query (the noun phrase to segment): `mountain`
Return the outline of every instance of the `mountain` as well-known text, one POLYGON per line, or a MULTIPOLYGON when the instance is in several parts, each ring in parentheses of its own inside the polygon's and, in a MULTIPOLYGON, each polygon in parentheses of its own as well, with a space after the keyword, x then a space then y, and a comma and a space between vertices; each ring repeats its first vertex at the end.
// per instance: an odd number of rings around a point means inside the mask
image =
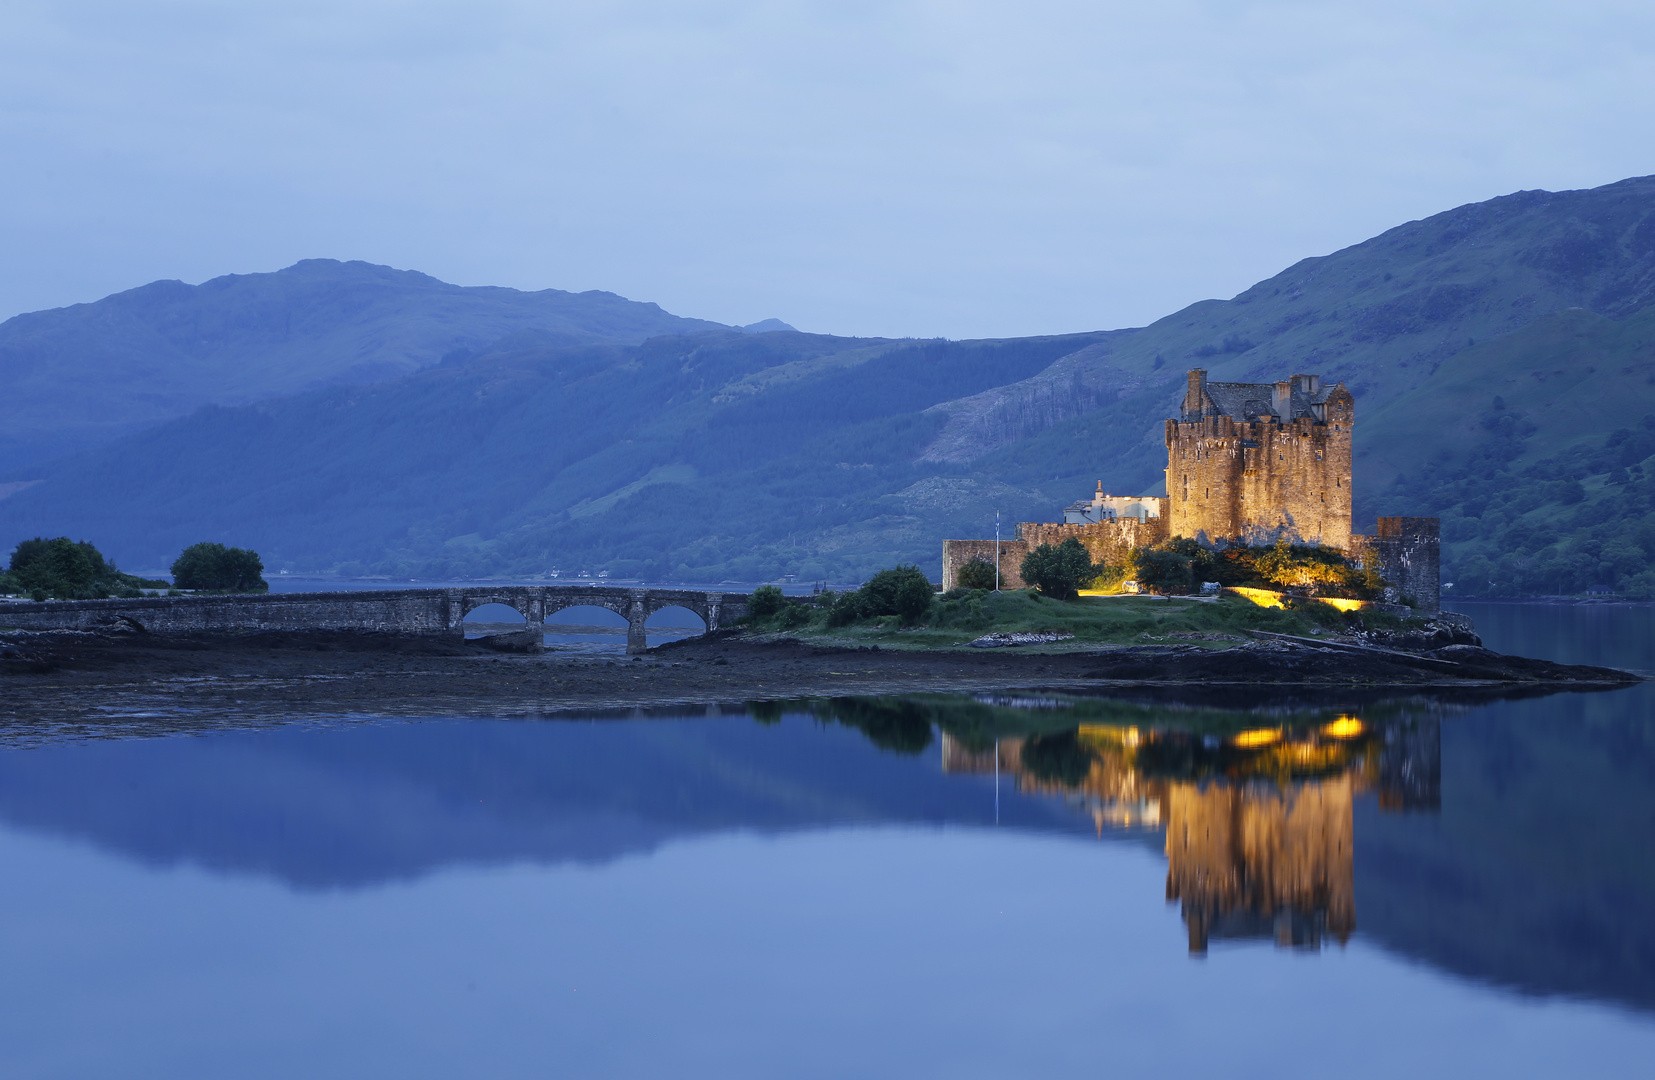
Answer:
MULTIPOLYGON (((980 530, 981 522, 957 517, 958 482, 935 486, 929 467, 912 461, 939 423, 922 411, 943 400, 1037 372, 1102 335, 992 342, 898 342, 801 334, 728 332, 654 338, 638 346, 519 347, 516 341, 388 383, 337 387, 241 407, 212 407, 54 466, 43 482, 0 502, 0 519, 9 533, 62 530, 97 536, 126 565, 163 566, 196 534, 249 536, 272 567, 370 569, 394 566, 404 575, 439 576, 584 568, 701 580, 774 575, 790 558, 821 574, 863 574, 931 542, 906 520, 907 507, 928 508, 930 530, 980 530), (801 539, 826 533, 832 560, 802 561, 801 539)), ((1007 509, 1030 515, 1044 509, 1044 501, 1013 491, 1007 509)))
POLYGON ((1446 577, 1477 593, 1655 589, 1655 535, 1643 459, 1655 445, 1655 370, 1649 361, 1655 281, 1655 177, 1585 191, 1518 193, 1411 222, 1335 254, 1305 260, 1228 301, 1205 300, 1144 328, 1038 338, 960 342, 841 338, 758 326, 620 342, 572 342, 543 330, 510 333, 397 380, 330 387, 238 407, 215 406, 50 465, 0 474, 0 544, 38 534, 86 537, 133 569, 163 567, 184 544, 207 538, 258 548, 273 567, 438 576, 586 569, 681 579, 854 578, 902 560, 935 570, 943 537, 992 535, 993 520, 1047 520, 1098 482, 1120 493, 1159 491, 1165 459, 1159 421, 1177 409, 1188 367, 1204 366, 1215 380, 1274 381, 1301 370, 1344 381, 1357 396, 1355 484, 1359 531, 1378 513, 1441 513, 1449 543, 1446 577))
POLYGON ((83 448, 186 414, 205 404, 238 404, 330 384, 380 381, 427 367, 456 350, 477 349, 514 332, 533 333, 544 343, 636 342, 661 334, 725 328, 719 324, 672 316, 653 304, 633 302, 607 292, 568 293, 450 285, 423 274, 364 263, 315 259, 272 273, 224 276, 194 287, 177 281, 159 281, 91 303, 16 316, 0 326, 0 467, 13 467, 83 448))

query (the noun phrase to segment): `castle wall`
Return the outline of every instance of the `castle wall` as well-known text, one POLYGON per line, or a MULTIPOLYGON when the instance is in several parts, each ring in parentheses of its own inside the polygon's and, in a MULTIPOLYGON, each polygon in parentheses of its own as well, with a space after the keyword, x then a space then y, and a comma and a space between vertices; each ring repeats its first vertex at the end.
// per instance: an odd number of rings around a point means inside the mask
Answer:
POLYGON ((1380 517, 1375 536, 1352 535, 1350 546, 1366 566, 1373 559, 1380 575, 1394 586, 1398 599, 1411 598, 1417 611, 1436 613, 1440 610, 1440 519, 1435 517, 1380 517))
MULTIPOLYGON (((996 541, 991 540, 945 540, 943 544, 943 571, 942 586, 944 591, 958 587, 958 570, 974 558, 980 557, 991 565, 995 562, 996 541)), ((1022 561, 1029 551, 1029 545, 1019 539, 998 541, 1002 588, 1017 589, 1025 587, 1019 572, 1022 561)))
POLYGON ((1129 518, 1082 524, 1019 523, 1017 535, 1031 549, 1042 544, 1057 546, 1070 537, 1077 539, 1087 549, 1093 562, 1119 568, 1127 563, 1135 550, 1160 542, 1168 538, 1165 500, 1160 500, 1164 506, 1162 516, 1141 521, 1129 518))
POLYGON ((1251 543, 1269 543, 1284 537, 1292 541, 1346 548, 1351 529, 1351 429, 1348 405, 1337 398, 1327 403, 1328 422, 1301 417, 1284 424, 1273 418, 1242 422, 1223 415, 1189 422, 1167 420, 1165 437, 1168 448, 1169 535, 1212 541, 1236 537, 1251 543))

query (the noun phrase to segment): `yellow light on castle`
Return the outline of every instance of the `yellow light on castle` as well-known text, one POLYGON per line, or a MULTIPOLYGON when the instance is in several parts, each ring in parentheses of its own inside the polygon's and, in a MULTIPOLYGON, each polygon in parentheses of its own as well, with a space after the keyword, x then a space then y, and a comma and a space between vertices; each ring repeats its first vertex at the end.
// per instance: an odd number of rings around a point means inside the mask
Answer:
POLYGON ((1280 729, 1255 729, 1238 733, 1231 741, 1234 746, 1246 749, 1250 749, 1272 745, 1281 739, 1282 735, 1280 729))

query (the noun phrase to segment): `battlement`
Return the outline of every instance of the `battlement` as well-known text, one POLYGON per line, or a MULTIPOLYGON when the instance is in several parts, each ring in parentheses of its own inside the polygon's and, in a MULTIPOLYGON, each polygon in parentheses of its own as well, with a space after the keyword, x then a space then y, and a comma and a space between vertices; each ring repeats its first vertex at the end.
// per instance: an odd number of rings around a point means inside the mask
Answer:
POLYGON ((1235 538, 1258 544, 1281 539, 1346 548, 1350 534, 1351 435, 1355 401, 1341 383, 1326 387, 1318 375, 1297 375, 1276 384, 1208 382, 1204 369, 1191 370, 1180 418, 1165 421, 1165 440, 1168 450, 1169 534, 1209 541, 1235 538))

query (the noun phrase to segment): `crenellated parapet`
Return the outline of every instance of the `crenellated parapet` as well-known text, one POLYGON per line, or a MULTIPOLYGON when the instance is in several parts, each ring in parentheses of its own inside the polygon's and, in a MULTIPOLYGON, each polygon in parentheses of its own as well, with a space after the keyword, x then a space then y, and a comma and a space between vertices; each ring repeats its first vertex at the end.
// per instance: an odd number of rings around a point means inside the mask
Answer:
POLYGON ((1355 402, 1342 384, 1324 388, 1318 376, 1298 375, 1278 384, 1209 383, 1200 369, 1192 371, 1181 418, 1165 421, 1170 534, 1211 542, 1229 538, 1264 544, 1280 539, 1344 548, 1349 541, 1351 515, 1351 441, 1355 402))

